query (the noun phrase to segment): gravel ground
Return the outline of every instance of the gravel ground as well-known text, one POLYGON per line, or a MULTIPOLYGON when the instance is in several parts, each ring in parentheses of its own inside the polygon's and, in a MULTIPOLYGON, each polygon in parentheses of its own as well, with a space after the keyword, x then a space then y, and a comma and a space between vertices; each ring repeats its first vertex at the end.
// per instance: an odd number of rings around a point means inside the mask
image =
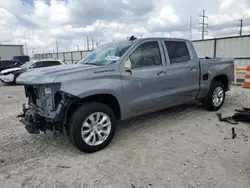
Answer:
MULTIPOLYGON (((52 137, 52 133, 47 134, 33 135, 28 134, 16 117, 21 110, 21 105, 25 100, 22 86, 5 86, 0 83, 0 187, 41 187, 48 188, 52 187, 103 188, 172 188, 190 188, 195 187, 218 188, 245 188, 250 187, 250 143, 248 139, 250 135, 250 124, 244 123, 234 125, 237 135, 236 139, 231 139, 231 131, 232 125, 223 122, 219 122, 215 112, 208 112, 199 104, 193 103, 187 104, 145 116, 129 121, 121 123, 112 143, 105 150, 92 154, 85 154, 78 151, 70 144, 65 136, 52 137)), ((227 96, 224 106, 220 111, 223 116, 233 115, 235 108, 250 107, 250 90, 234 86, 227 96)))

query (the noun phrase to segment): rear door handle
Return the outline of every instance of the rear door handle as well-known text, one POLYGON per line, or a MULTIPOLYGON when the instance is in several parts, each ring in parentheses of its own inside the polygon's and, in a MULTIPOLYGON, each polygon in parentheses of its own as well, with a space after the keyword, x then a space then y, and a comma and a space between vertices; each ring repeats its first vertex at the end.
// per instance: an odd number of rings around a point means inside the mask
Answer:
POLYGON ((197 69, 198 68, 194 67, 189 70, 193 71, 197 71, 197 69))
POLYGON ((165 71, 161 71, 156 74, 158 75, 165 75, 167 73, 165 71))

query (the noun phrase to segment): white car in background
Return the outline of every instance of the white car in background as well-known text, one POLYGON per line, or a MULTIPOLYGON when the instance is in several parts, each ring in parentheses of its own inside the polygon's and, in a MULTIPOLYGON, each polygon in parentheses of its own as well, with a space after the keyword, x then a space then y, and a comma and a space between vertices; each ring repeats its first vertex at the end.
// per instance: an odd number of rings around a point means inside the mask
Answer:
POLYGON ((0 79, 3 83, 10 84, 14 84, 16 83, 16 79, 20 74, 29 70, 38 68, 54 66, 63 65, 65 65, 65 63, 59 60, 49 59, 40 59, 38 60, 33 60, 26 63, 19 67, 2 70, 0 73, 0 79))

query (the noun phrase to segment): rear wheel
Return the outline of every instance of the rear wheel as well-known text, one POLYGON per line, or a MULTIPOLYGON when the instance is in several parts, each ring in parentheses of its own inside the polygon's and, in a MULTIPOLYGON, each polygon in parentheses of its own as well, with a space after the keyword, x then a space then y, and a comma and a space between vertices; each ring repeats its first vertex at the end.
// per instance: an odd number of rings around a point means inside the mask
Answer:
POLYGON ((204 107, 208 110, 211 111, 216 111, 220 109, 224 102, 225 98, 225 87, 223 83, 219 81, 212 81, 210 88, 206 97, 203 102, 204 107))
POLYGON ((114 136, 116 129, 116 118, 112 110, 107 106, 101 103, 86 103, 75 110, 75 112, 71 115, 68 126, 68 133, 69 139, 74 146, 80 150, 87 153, 92 153, 100 150, 106 147, 112 140, 114 136))

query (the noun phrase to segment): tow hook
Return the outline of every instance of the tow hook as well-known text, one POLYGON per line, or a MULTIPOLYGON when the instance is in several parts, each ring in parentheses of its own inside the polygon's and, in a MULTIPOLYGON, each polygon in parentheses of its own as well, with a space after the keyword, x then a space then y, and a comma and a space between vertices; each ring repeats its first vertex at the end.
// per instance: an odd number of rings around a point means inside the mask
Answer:
POLYGON ((22 104, 22 110, 23 112, 17 116, 17 118, 24 117, 25 117, 25 113, 27 112, 28 108, 26 108, 25 104, 26 103, 22 104))

